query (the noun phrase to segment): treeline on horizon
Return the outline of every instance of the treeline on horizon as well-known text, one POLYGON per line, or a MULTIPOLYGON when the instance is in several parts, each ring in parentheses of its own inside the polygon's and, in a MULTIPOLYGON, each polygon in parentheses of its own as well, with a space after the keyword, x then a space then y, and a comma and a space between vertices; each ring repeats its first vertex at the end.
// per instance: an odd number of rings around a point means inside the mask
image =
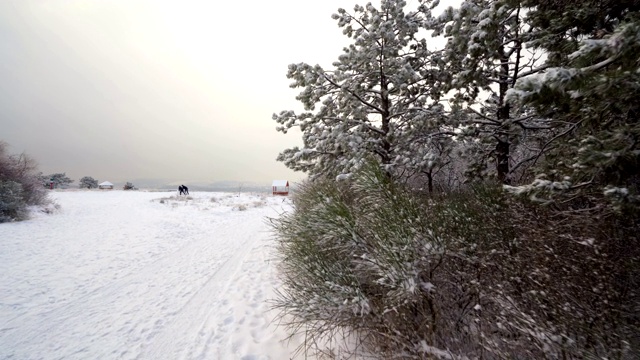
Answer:
MULTIPOLYGON (((38 170, 37 162, 26 153, 10 154, 8 144, 0 140, 0 223, 25 220, 29 217, 28 206, 39 206, 42 211, 51 212, 60 207, 48 199, 46 189, 69 189, 75 181, 63 173, 44 174, 38 170)), ((230 182, 226 181, 208 186, 191 185, 192 190, 202 191, 251 192, 264 192, 271 191, 271 186, 258 186, 254 184, 245 182, 230 182)), ((81 189, 99 189, 99 181, 91 176, 84 176, 78 180, 77 187, 81 189)), ((163 185, 152 188, 161 191, 175 191, 175 187, 170 185, 163 185)), ((132 182, 127 182, 122 186, 122 190, 139 190, 132 182)))
MULTIPOLYGON (((48 198, 46 189, 68 188, 74 181, 63 173, 57 173, 45 175, 38 170, 37 162, 26 153, 10 154, 8 150, 9 146, 6 142, 0 141, 0 223, 25 220, 29 215, 28 206, 40 206, 44 212, 52 212, 58 205, 52 203, 48 198)), ((79 181, 78 187, 82 189, 93 189, 98 188, 98 180, 88 176, 83 176, 79 181)), ((130 182, 126 182, 122 189, 127 190, 134 190, 138 189, 130 182)))
POLYGON ((300 351, 332 358, 358 357, 416 359, 640 359, 640 243, 638 239, 640 128, 640 0, 466 0, 437 14, 432 13, 438 1, 412 2, 384 0, 348 11, 340 8, 333 17, 350 41, 329 69, 304 63, 290 65, 287 74, 305 110, 299 113, 287 110, 272 115, 282 133, 298 127, 304 145, 284 150, 277 158, 291 169, 309 174, 309 179, 294 196, 294 210, 271 221, 276 237, 282 283, 276 306, 281 312, 281 321, 306 339, 300 351), (430 45, 429 33, 447 40, 442 49, 430 45))

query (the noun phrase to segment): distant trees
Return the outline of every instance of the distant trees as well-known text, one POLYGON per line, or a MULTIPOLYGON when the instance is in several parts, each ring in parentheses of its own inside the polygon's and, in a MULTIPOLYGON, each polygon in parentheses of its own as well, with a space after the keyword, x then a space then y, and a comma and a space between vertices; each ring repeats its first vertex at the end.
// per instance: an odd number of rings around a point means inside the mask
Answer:
POLYGON ((43 189, 37 171, 37 164, 33 159, 24 153, 16 155, 9 154, 7 150, 8 146, 5 142, 0 141, 0 223, 9 221, 26 219, 27 214, 26 207, 29 205, 40 205, 47 202, 46 193, 43 189))
POLYGON ((136 187, 130 182, 125 182, 127 183, 123 186, 123 190, 136 190, 136 187))
POLYGON ((66 176, 66 173, 53 173, 55 174, 46 175, 42 177, 45 181, 44 186, 47 187, 50 182, 53 182, 54 186, 54 188, 65 188, 69 186, 70 184, 74 182, 75 181, 66 176))
POLYGON ((97 188, 98 186, 98 180, 95 179, 89 176, 84 176, 86 177, 82 177, 79 181, 79 187, 82 188, 90 189, 97 188))

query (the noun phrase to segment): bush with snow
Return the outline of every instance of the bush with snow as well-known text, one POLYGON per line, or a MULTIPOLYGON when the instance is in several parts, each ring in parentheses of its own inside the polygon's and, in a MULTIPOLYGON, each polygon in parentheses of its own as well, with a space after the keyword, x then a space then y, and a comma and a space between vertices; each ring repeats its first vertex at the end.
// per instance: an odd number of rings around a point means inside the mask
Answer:
POLYGON ((43 188, 38 175, 35 161, 26 154, 10 155, 7 151, 8 145, 0 140, 0 223, 9 221, 22 220, 26 219, 28 215, 27 207, 31 205, 43 205, 47 203, 46 193, 43 188))
POLYGON ((0 181, 0 223, 16 220, 24 220, 27 216, 26 202, 24 203, 22 186, 18 183, 14 181, 0 181))
POLYGON ((438 197, 421 198, 393 183, 378 167, 372 166, 343 182, 317 181, 303 185, 294 198, 294 211, 272 221, 276 234, 283 284, 276 305, 281 311, 282 319, 292 330, 305 335, 307 352, 322 351, 322 344, 344 337, 355 355, 378 354, 380 358, 514 358, 522 359, 606 357, 633 358, 640 348, 637 310, 640 306, 640 243, 634 229, 640 224, 624 217, 603 219, 597 224, 587 218, 565 216, 512 199, 496 185, 479 185, 467 190, 438 197))

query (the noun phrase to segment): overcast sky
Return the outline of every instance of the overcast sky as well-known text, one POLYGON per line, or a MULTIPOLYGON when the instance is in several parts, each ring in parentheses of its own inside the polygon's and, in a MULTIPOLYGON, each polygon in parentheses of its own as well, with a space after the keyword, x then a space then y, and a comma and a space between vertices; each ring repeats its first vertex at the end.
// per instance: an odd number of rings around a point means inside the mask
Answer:
MULTIPOLYGON (((44 173, 64 172, 76 181, 86 175, 113 182, 147 178, 190 183, 204 183, 223 180, 263 182, 270 183, 272 179, 301 180, 305 174, 294 173, 274 159, 281 150, 301 143, 300 134, 275 132, 276 123, 271 119, 272 113, 301 107, 294 98, 300 90, 290 89, 286 73, 288 63, 305 62, 329 67, 348 40, 330 17, 340 7, 351 10, 354 5, 368 2, 356 0, 230 0, 0 0, 0 140, 8 142, 13 153, 24 151, 36 159, 44 173)), ((408 0, 410 7, 416 7, 417 1, 408 0)))

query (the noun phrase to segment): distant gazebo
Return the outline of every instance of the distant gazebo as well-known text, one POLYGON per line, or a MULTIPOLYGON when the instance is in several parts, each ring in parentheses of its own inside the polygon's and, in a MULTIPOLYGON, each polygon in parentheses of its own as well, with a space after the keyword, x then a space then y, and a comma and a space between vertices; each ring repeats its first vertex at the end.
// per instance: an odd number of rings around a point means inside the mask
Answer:
POLYGON ((289 184, 287 180, 274 180, 272 184, 272 187, 273 195, 281 195, 285 196, 289 194, 289 184))
POLYGON ((105 181, 101 183, 98 186, 99 189, 113 189, 114 185, 110 182, 109 181, 105 181))

